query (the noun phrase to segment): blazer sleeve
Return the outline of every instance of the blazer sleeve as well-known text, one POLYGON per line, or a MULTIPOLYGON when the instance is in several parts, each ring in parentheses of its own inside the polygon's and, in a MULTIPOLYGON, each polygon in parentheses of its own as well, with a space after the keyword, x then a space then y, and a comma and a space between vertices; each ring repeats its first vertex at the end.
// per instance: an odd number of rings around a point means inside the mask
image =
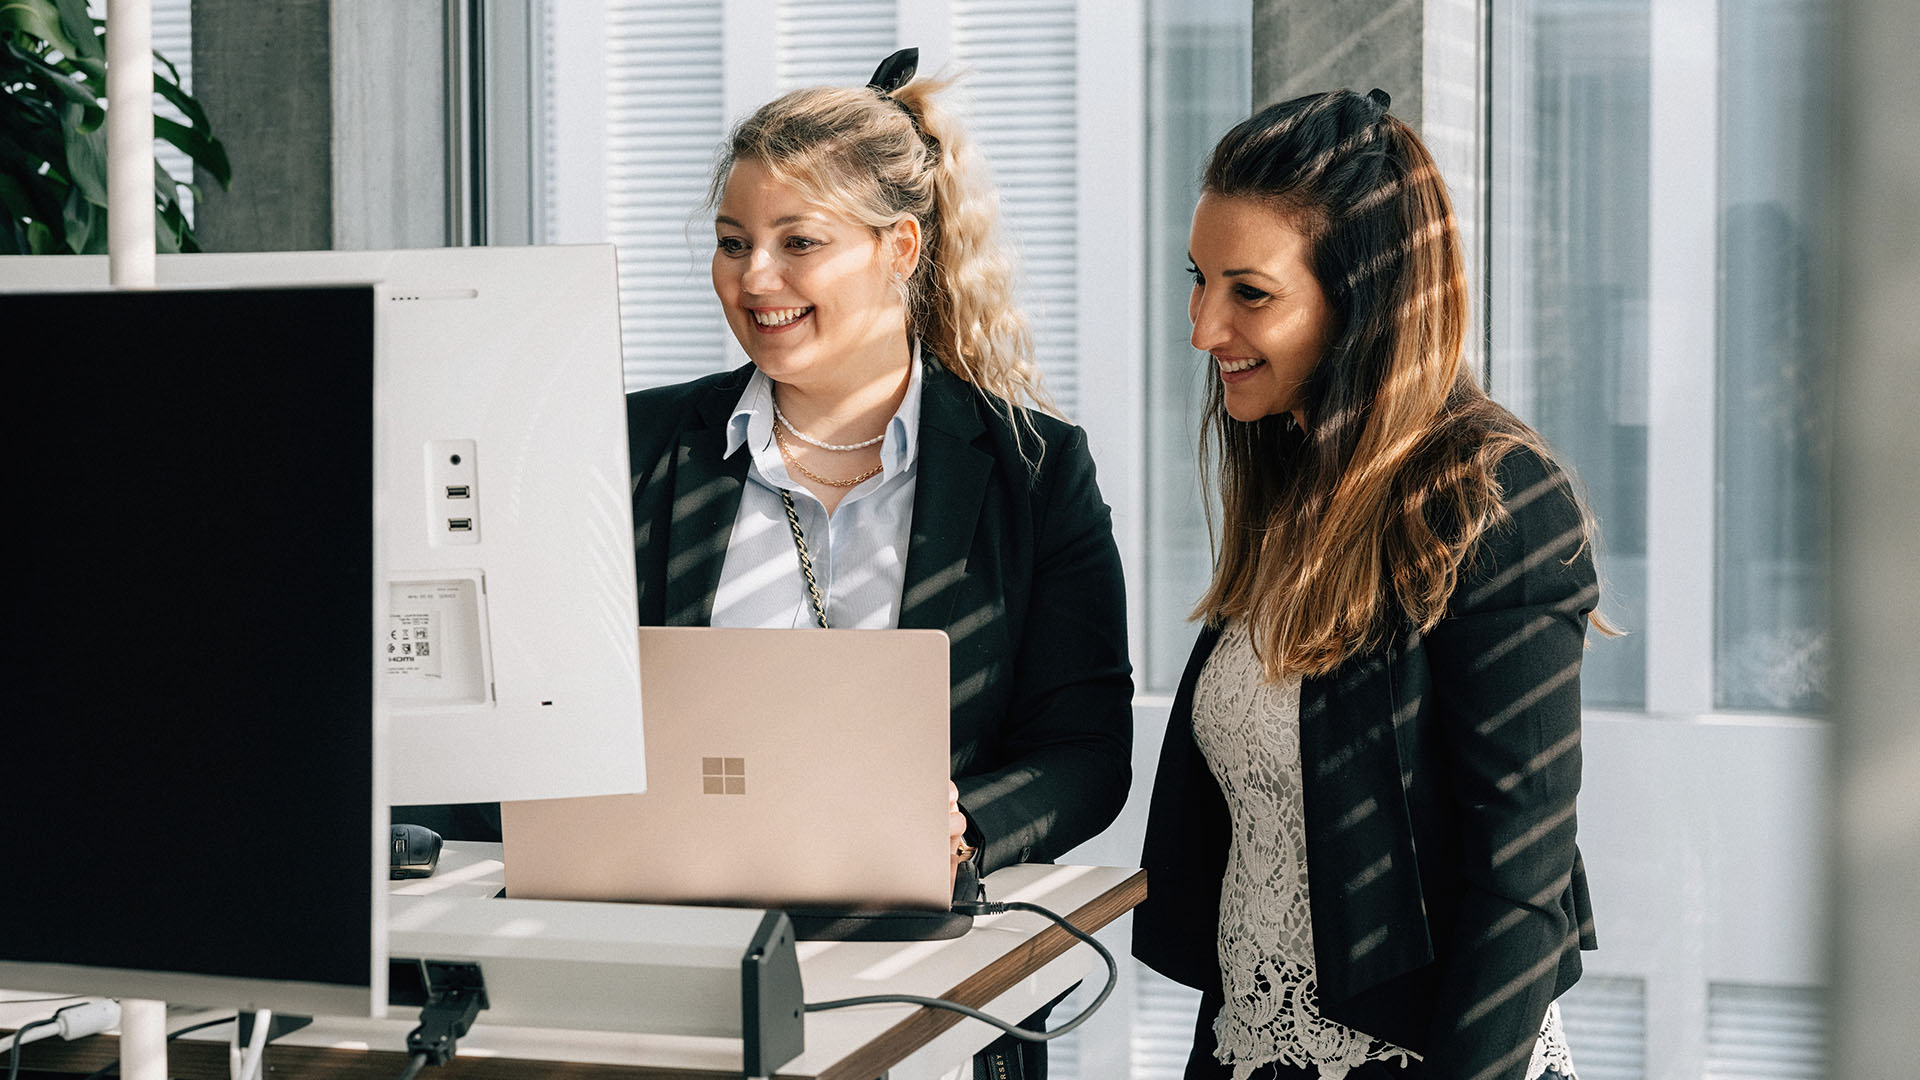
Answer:
POLYGON ((1446 617, 1427 635, 1436 712, 1442 726, 1440 762, 1460 815, 1463 896, 1450 941, 1435 941, 1441 961, 1427 1075, 1476 1080, 1521 1080, 1567 952, 1580 946, 1569 897, 1575 865, 1575 801, 1581 770, 1579 677, 1588 613, 1597 601, 1597 584, 1581 512, 1562 475, 1529 449, 1510 452, 1499 471, 1508 521, 1495 524, 1465 564, 1446 617))
POLYGON ((1056 444, 1036 492, 1034 560, 1024 619, 1013 637, 1012 690, 1000 728, 1001 768, 956 779, 962 806, 984 843, 983 871, 1023 861, 1051 861, 1098 833, 1114 820, 1124 804, 1131 780, 1132 684, 1127 645, 1123 574, 1107 507, 1100 495, 1084 431, 1074 426, 1056 444))

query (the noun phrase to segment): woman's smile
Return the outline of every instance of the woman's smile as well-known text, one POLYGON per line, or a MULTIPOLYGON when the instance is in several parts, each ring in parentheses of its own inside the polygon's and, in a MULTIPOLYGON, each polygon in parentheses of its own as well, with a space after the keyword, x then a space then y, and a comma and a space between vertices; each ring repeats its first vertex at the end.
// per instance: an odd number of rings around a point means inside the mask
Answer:
POLYGON ((1224 382, 1231 383, 1239 382, 1251 377, 1254 369, 1266 364, 1264 357, 1236 357, 1213 354, 1224 382))
POLYGON ((797 327, 814 309, 810 306, 797 307, 761 308, 750 307, 746 309, 752 318, 754 327, 759 333, 766 334, 784 333, 797 327))

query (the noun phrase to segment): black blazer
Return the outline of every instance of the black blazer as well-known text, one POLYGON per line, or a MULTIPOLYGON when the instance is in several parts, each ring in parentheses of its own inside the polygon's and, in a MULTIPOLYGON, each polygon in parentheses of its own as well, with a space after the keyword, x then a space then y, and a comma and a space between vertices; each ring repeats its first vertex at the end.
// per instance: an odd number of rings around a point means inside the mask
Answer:
MULTIPOLYGON (((1574 801, 1580 778, 1579 666, 1597 585, 1580 513, 1562 477, 1531 451, 1515 450, 1498 469, 1509 520, 1493 528, 1463 566, 1445 618, 1427 634, 1405 633, 1386 649, 1352 658, 1327 676, 1303 680, 1300 708, 1302 778, 1316 971, 1321 1014, 1425 1056, 1409 1077, 1521 1078, 1549 1003, 1579 978, 1579 949, 1595 947, 1588 893, 1575 838, 1574 801)), ((1134 955, 1176 981, 1217 994, 1221 984, 1217 948, 1220 894, 1229 845, 1229 810, 1192 733, 1193 687, 1220 634, 1209 627, 1199 637, 1177 694, 1160 759, 1143 854, 1151 891, 1134 918, 1134 955)))
MULTIPOLYGON (((1131 775, 1131 682, 1121 564, 1082 429, 1031 413, 1036 432, 1018 432, 997 401, 932 362, 923 376, 917 482, 899 626, 943 629, 951 636, 951 769, 988 871, 1014 862, 1050 860, 1106 828, 1125 802, 1131 775)), ((724 457, 725 425, 754 369, 750 367, 627 396, 640 624, 707 625, 751 455, 724 457)))

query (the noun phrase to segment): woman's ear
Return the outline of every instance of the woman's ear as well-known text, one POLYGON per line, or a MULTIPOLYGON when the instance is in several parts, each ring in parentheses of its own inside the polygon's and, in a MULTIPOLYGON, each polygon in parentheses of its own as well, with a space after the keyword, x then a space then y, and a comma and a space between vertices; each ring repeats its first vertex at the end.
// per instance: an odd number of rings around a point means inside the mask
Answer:
POLYGON ((916 271, 921 252, 922 236, 920 223, 916 218, 908 216, 895 223, 889 230, 887 248, 891 261, 891 269, 896 276, 910 278, 916 271))

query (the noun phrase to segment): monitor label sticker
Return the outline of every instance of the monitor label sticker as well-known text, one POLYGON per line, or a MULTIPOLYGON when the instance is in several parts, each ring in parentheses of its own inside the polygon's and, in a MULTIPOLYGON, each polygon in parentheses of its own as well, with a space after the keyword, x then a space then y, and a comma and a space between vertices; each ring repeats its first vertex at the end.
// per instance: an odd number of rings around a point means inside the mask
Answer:
POLYGON ((396 589, 390 614, 385 669, 386 675, 411 681, 416 679, 437 680, 442 677, 442 654, 444 642, 444 611, 447 605, 459 602, 458 586, 428 586, 403 591, 396 589))

